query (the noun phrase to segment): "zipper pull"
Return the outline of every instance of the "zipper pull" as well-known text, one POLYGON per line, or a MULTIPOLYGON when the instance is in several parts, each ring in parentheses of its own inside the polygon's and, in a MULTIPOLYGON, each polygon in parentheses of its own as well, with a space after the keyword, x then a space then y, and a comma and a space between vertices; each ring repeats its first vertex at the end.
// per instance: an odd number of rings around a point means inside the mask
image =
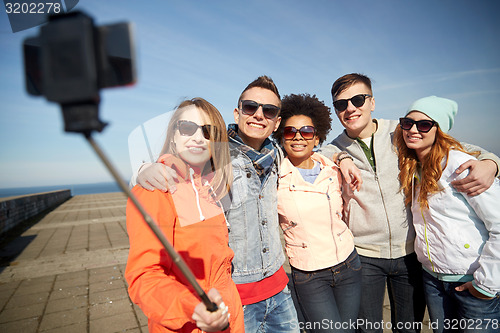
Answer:
POLYGON ((291 225, 283 230, 284 232, 287 231, 292 228, 296 226, 297 224, 296 222, 292 221, 290 223, 291 225))

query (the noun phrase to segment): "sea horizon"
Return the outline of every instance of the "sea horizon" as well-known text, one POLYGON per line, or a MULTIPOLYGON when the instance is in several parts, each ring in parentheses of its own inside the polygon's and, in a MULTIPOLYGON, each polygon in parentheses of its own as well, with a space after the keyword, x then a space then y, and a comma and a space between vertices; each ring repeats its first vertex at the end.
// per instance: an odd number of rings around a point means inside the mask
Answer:
POLYGON ((70 189, 72 197, 73 196, 77 195, 94 194, 116 192, 120 192, 121 190, 116 182, 96 182, 98 183, 75 184, 60 185, 38 186, 25 187, 9 188, 0 188, 0 198, 27 195, 48 192, 52 191, 70 189))

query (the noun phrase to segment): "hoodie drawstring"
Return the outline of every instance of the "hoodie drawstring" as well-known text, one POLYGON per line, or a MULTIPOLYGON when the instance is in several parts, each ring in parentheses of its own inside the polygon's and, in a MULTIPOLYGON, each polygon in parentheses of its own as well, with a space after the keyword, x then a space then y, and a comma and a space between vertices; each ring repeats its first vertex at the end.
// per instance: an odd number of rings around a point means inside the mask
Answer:
POLYGON ((220 201, 216 199, 215 192, 213 188, 208 181, 205 180, 205 184, 204 185, 209 187, 210 193, 213 199, 217 205, 221 210, 225 220, 228 230, 230 229, 230 225, 226 217, 224 209, 220 201))
POLYGON ((204 222, 205 218, 202 212, 200 204, 199 194, 197 189, 194 183, 193 174, 194 174, 194 170, 191 168, 190 167, 189 172, 191 182, 193 189, 195 192, 196 197, 197 201, 197 205, 200 216, 200 220, 204 222))

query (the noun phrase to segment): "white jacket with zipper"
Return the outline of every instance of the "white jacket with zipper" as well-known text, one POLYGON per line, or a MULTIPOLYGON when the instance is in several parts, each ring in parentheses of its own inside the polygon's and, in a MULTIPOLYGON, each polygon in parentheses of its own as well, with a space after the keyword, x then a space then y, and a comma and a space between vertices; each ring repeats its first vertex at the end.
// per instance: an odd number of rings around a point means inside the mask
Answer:
POLYGON ((453 180, 465 178, 469 171, 458 175, 454 172, 459 166, 474 157, 460 151, 450 150, 448 158, 443 160, 443 172, 438 184, 441 191, 428 197, 429 209, 421 209, 418 199, 419 191, 419 185, 414 186, 412 205, 413 221, 416 233, 415 250, 419 260, 426 269, 436 273, 465 275, 469 274, 474 276, 474 286, 494 295, 500 292, 500 188, 498 177, 488 190, 477 196, 469 196, 454 189, 450 184, 453 180))

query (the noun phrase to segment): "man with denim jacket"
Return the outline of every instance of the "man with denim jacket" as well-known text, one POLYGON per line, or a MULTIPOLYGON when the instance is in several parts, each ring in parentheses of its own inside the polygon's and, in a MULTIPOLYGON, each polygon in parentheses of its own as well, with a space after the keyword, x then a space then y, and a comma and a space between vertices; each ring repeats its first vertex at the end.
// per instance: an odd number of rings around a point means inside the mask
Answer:
POLYGON ((261 76, 247 86, 243 91, 238 101, 238 106, 234 111, 235 124, 230 124, 228 131, 233 172, 232 197, 231 207, 226 216, 229 224, 229 244, 235 253, 232 276, 238 288, 244 309, 245 328, 246 332, 298 332, 297 316, 290 293, 287 287, 288 278, 282 266, 285 259, 280 238, 277 207, 277 186, 281 151, 268 137, 278 128, 280 122, 279 109, 281 103, 278 89, 270 78, 261 76))

